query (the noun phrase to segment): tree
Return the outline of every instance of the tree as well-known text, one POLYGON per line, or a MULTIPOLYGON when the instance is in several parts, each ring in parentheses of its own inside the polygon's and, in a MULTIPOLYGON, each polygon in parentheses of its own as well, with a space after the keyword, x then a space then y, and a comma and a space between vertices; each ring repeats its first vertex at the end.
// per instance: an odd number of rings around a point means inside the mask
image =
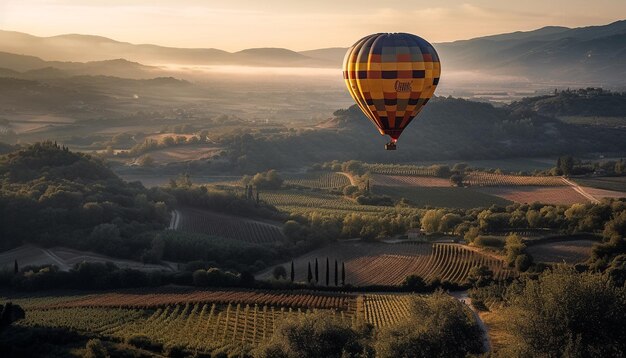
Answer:
POLYGON ((479 236, 480 232, 479 228, 475 226, 471 226, 464 235, 464 240, 469 243, 471 243, 479 236))
POLYGON ((318 261, 316 257, 315 262, 315 282, 318 283, 319 283, 319 278, 318 261))
POLYGON ((429 233, 433 233, 438 231, 440 224, 440 222, 445 213, 444 209, 433 209, 427 211, 421 219, 421 226, 423 230, 429 233))
POLYGON ((274 267, 274 268, 272 272, 272 277, 277 280, 280 279, 285 279, 287 278, 287 274, 286 269, 282 266, 281 265, 274 267))
POLYGON ((19 268, 18 263, 16 258, 14 261, 14 272, 15 274, 19 273, 19 268))
POLYGON ((463 222, 463 220, 460 215, 452 213, 447 213, 441 218, 438 231, 444 233, 449 233, 453 232, 455 227, 459 224, 463 222))
POLYGON ((507 293, 509 306, 502 313, 508 320, 507 331, 512 335, 512 341, 502 356, 555 357, 617 357, 626 355, 626 324, 626 294, 624 287, 617 287, 602 274, 587 272, 579 273, 573 267, 559 266, 541 274, 538 279, 524 278, 518 286, 511 287, 507 293))
POLYGON ((475 266, 470 269, 468 273, 467 280, 468 283, 475 287, 482 287, 486 286, 492 282, 493 278, 493 272, 488 268, 490 267, 483 265, 475 266))
POLYGON ((524 272, 528 270, 531 266, 533 262, 532 263, 532 258, 530 255, 526 254, 521 254, 516 257, 515 262, 515 268, 520 272, 524 272))
POLYGON ((308 267, 307 278, 307 282, 310 284, 313 278, 312 270, 311 269, 311 264, 312 263, 308 262, 308 267))
POLYGON ((511 234, 506 237, 505 249, 506 255, 506 260, 509 266, 513 266, 515 263, 518 256, 523 254, 527 246, 523 242, 522 237, 516 234, 511 234))
POLYGON ((559 168, 562 174, 566 176, 570 176, 573 172, 574 164, 574 160, 572 156, 565 156, 560 158, 558 159, 560 159, 557 164, 559 164, 559 168))
POLYGON ((335 258, 334 265, 334 285, 337 286, 338 286, 338 263, 336 259, 335 258))
POLYGON ((463 175, 457 172, 458 173, 454 173, 451 177, 450 175, 450 180, 451 184, 458 187, 462 187, 463 185, 463 175))
POLYGON ((426 286, 426 284, 422 277, 421 277, 417 275, 408 275, 404 280, 401 285, 401 286, 410 290, 414 292, 420 292, 425 290, 426 286))
POLYGON ((292 259, 291 263, 290 278, 291 283, 292 282, 294 282, 295 278, 295 274, 294 263, 292 259))

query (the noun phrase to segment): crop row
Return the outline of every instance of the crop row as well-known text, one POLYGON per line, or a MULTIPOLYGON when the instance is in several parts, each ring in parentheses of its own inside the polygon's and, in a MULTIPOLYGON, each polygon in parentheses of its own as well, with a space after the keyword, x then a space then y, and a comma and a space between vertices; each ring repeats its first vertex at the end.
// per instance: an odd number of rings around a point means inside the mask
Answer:
POLYGON ((475 186, 562 186, 567 185, 561 177, 549 176, 523 176, 515 175, 499 174, 484 172, 471 172, 466 174, 463 181, 466 185, 475 186))
POLYGON ((246 290, 193 290, 185 292, 156 293, 152 290, 140 291, 134 292, 117 292, 89 295, 73 300, 41 306, 39 308, 85 307, 108 307, 131 308, 141 308, 145 309, 183 303, 230 304, 249 304, 268 305, 299 308, 310 308, 348 310, 354 299, 353 295, 338 293, 317 293, 309 292, 246 290))
POLYGON ((368 171, 373 174, 398 175, 428 176, 436 176, 436 170, 431 167, 427 167, 411 165, 389 164, 363 164, 364 168, 368 171))
POLYGON ((465 248, 461 245, 451 244, 435 244, 431 245, 419 245, 425 248, 424 252, 411 255, 396 254, 392 255, 378 255, 374 257, 362 257, 345 264, 348 272, 348 277, 347 281, 355 285, 399 285, 408 275, 417 275, 428 281, 437 279, 461 284, 466 281, 469 272, 473 267, 485 265, 493 271, 495 280, 507 279, 513 272, 505 267, 504 261, 465 248))
POLYGON ((342 188, 350 184, 349 179, 343 174, 331 172, 315 172, 296 175, 287 178, 287 183, 306 187, 324 189, 337 189, 342 188))

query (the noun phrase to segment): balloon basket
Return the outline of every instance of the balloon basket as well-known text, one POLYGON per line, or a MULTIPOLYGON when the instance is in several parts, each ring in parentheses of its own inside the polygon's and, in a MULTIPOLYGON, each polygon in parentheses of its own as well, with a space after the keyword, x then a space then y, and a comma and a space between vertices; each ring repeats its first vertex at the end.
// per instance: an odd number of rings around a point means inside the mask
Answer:
POLYGON ((390 142, 386 144, 385 145, 385 149, 388 150, 394 150, 398 149, 396 147, 396 143, 394 142, 390 142))

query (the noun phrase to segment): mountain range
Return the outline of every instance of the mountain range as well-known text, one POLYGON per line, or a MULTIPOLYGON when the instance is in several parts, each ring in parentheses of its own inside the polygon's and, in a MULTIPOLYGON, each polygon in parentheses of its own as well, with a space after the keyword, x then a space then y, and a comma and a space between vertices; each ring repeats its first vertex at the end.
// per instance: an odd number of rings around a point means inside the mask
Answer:
MULTIPOLYGON (((491 74, 502 74, 520 76, 533 80, 566 82, 571 83, 597 83, 622 84, 626 74, 626 20, 605 25, 574 28, 551 26, 532 31, 508 33, 452 42, 433 44, 440 55, 444 71, 476 71, 491 74)), ((40 37, 18 32, 0 30, 0 51, 7 53, 0 55, 0 68, 18 71, 27 71, 48 67, 79 73, 87 72, 92 68, 100 74, 105 74, 107 65, 114 71, 142 73, 131 77, 143 77, 153 69, 146 65, 174 64, 181 65, 233 65, 291 67, 318 67, 339 68, 347 47, 328 48, 297 52, 282 48, 256 48, 233 52, 210 48, 177 48, 146 44, 132 44, 98 36, 72 34, 47 37, 40 37), (11 58, 8 54, 36 56, 23 59, 11 58), (85 65, 78 65, 74 62, 81 62, 85 65)), ((122 73, 107 73, 116 76, 122 73)))

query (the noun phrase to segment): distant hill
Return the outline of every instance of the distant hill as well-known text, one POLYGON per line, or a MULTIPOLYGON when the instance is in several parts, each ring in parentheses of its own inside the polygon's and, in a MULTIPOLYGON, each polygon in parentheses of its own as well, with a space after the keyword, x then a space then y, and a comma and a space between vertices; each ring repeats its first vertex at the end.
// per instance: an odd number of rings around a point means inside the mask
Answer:
POLYGON ((570 29, 550 27, 528 32, 519 32, 440 44, 435 46, 443 62, 443 67, 452 70, 475 70, 498 74, 517 75, 533 79, 549 80, 569 82, 588 82, 621 84, 626 76, 626 61, 623 60, 626 53, 626 21, 620 21, 604 26, 593 26, 570 29))
POLYGON ((150 78, 157 77, 159 70, 155 67, 143 65, 139 63, 133 62, 123 59, 117 59, 101 61, 79 62, 46 61, 34 56, 11 54, 13 53, 0 52, 0 76, 38 79, 62 77, 80 75, 102 75, 136 79, 150 78), (22 76, 14 72, 23 72, 22 76))
POLYGON ((303 55, 290 50, 273 48, 249 49, 233 53, 213 48, 177 48, 146 44, 134 44, 116 41, 105 37, 73 34, 48 37, 40 37, 18 32, 0 30, 0 51, 35 56, 51 61, 78 61, 82 62, 108 60, 120 58, 148 64, 221 65, 294 66, 332 66, 332 63, 303 55))
MULTIPOLYGON (((621 85, 626 77, 626 19, 605 25, 574 28, 550 26, 531 31, 520 31, 446 43, 434 44, 441 57, 445 75, 445 71, 475 71, 493 74, 520 76, 530 80, 555 81, 573 83, 603 83, 621 85)), ((65 70, 61 67, 40 61, 76 61, 85 62, 111 60, 123 58, 131 62, 138 62, 150 65, 167 64, 192 65, 242 65, 255 66, 340 67, 347 47, 330 48, 296 52, 281 48, 262 48, 248 49, 233 53, 213 48, 177 48, 146 44, 133 44, 96 36, 72 34, 47 37, 38 37, 13 31, 0 31, 0 51, 39 57, 35 58, 24 58, 24 62, 6 65, 6 60, 0 62, 0 67, 21 71, 50 66, 65 70)))

